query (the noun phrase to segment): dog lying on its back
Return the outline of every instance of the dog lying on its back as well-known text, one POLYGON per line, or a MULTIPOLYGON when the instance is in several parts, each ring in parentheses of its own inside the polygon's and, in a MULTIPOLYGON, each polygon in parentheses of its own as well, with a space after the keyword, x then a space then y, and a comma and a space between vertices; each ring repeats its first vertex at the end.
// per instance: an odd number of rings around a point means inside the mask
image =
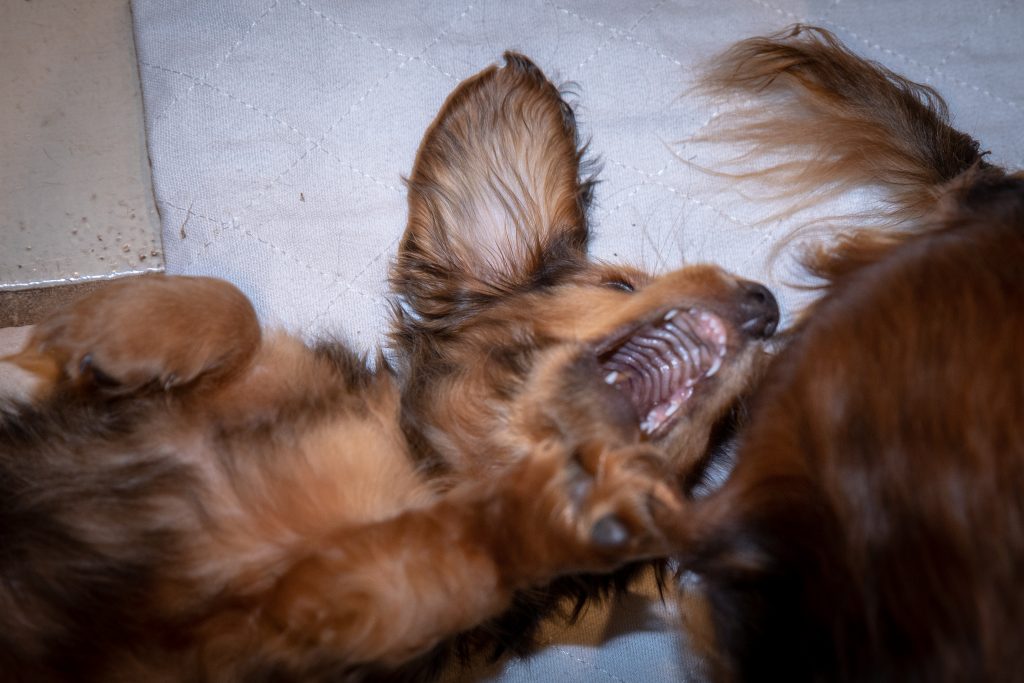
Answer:
POLYGON ((775 169, 796 191, 878 184, 890 189, 898 231, 865 230, 811 256, 809 268, 829 282, 823 298, 806 314, 791 343, 774 361, 753 405, 751 423, 742 436, 735 470, 723 489, 674 518, 684 566, 701 576, 713 669, 722 680, 917 681, 1007 681, 1024 676, 1024 365, 1024 176, 989 165, 973 139, 949 127, 942 99, 933 91, 855 56, 826 31, 799 26, 784 35, 743 41, 724 55, 710 77, 714 88, 774 98, 759 114, 726 132, 760 151, 807 152, 808 161, 775 169))
POLYGON ((25 350, 12 359, 41 382, 34 403, 7 406, 0 430, 0 670, 15 681, 310 680, 385 676, 510 608, 519 590, 542 587, 564 574, 605 571, 665 552, 665 542, 651 515, 681 508, 673 477, 701 458, 713 425, 745 385, 779 312, 768 290, 709 266, 695 266, 656 278, 639 271, 595 263, 586 257, 589 181, 580 179, 580 152, 571 109, 531 62, 511 53, 504 68, 490 68, 462 84, 449 98, 422 143, 409 184, 410 221, 391 278, 404 303, 396 313, 397 373, 381 361, 374 372, 341 345, 308 347, 292 337, 260 331, 249 301, 225 282, 201 278, 150 277, 114 283, 39 324, 25 350))

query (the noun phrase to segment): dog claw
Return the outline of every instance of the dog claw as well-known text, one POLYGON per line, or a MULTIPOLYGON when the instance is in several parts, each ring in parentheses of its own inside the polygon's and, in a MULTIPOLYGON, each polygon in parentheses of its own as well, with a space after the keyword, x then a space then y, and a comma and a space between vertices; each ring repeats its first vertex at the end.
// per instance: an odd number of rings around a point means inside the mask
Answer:
POLYGON ((89 378, 97 387, 110 388, 117 387, 120 383, 119 381, 102 370, 96 364, 92 354, 85 354, 79 363, 79 372, 80 376, 89 378))
POLYGON ((598 519, 591 530, 591 542, 599 548, 613 549, 625 546, 631 539, 630 531, 622 520, 614 514, 609 514, 598 519))

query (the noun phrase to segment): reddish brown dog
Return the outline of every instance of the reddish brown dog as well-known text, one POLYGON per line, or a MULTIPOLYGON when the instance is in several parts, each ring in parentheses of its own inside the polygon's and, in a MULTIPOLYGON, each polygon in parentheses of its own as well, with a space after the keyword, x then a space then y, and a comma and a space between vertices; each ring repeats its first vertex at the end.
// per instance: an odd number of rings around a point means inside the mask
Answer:
POLYGON ((308 346, 285 334, 261 332, 249 302, 228 283, 202 278, 151 277, 113 284, 39 324, 27 349, 13 359, 45 382, 37 402, 7 407, 0 434, 0 668, 12 681, 333 680, 383 676, 508 609, 518 592, 575 572, 601 572, 666 551, 665 541, 651 516, 681 507, 669 475, 701 458, 713 424, 747 383, 761 344, 776 326, 778 310, 767 289, 701 265, 659 277, 595 262, 587 257, 589 180, 580 180, 580 152, 572 111, 538 69, 522 56, 508 55, 505 67, 488 69, 458 86, 425 136, 409 184, 410 221, 391 277, 397 294, 395 370, 379 361, 374 371, 341 345, 308 346))
POLYGON ((685 566, 702 577, 717 677, 724 680, 851 681, 1009 681, 1024 676, 1024 375, 1024 178, 988 164, 972 139, 950 127, 939 95, 852 54, 825 30, 798 27, 786 34, 741 42, 723 57, 711 77, 713 87, 770 99, 761 114, 728 131, 758 151, 806 153, 804 162, 775 169, 792 188, 808 194, 827 188, 880 184, 891 191, 893 231, 865 230, 810 258, 811 269, 828 280, 827 292, 803 321, 793 341, 773 364, 755 402, 733 476, 722 490, 676 518, 685 566))

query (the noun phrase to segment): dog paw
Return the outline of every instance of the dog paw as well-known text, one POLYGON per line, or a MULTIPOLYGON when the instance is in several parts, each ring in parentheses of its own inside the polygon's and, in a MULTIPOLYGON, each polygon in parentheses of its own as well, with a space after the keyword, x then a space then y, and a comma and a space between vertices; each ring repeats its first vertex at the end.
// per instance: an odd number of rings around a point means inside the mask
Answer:
POLYGON ((110 393, 126 393, 151 385, 166 389, 189 383, 204 374, 231 369, 250 356, 258 344, 260 332, 254 311, 244 295, 225 281, 203 278, 149 276, 112 282, 46 319, 36 327, 26 348, 11 360, 38 375, 76 387, 94 389, 110 393))
POLYGON ((514 485, 508 494, 515 500, 505 508, 512 513, 511 526, 518 526, 522 535, 515 551, 524 575, 549 577, 566 573, 608 571, 629 562, 663 556, 669 549, 656 521, 659 517, 681 511, 682 499, 662 455, 643 444, 618 449, 587 444, 568 456, 553 451, 537 453, 521 463, 514 475, 514 485))
POLYGON ((643 554, 661 554, 664 550, 662 536, 655 521, 657 516, 681 510, 682 504, 680 494, 664 456, 653 448, 641 444, 629 447, 610 449, 595 446, 578 448, 570 468, 572 508, 582 524, 577 533, 598 554, 607 553, 613 557, 623 550, 634 559, 643 554))

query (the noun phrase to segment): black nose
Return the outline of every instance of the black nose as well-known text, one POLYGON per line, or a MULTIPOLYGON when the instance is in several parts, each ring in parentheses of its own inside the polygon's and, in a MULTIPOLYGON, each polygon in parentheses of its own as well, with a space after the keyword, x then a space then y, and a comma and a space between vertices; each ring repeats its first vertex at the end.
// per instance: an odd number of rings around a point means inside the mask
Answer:
POLYGON ((742 291, 740 307, 740 328, 748 334, 756 338, 766 339, 776 331, 780 317, 779 307, 776 298, 766 287, 756 282, 745 281, 741 283, 742 291))

